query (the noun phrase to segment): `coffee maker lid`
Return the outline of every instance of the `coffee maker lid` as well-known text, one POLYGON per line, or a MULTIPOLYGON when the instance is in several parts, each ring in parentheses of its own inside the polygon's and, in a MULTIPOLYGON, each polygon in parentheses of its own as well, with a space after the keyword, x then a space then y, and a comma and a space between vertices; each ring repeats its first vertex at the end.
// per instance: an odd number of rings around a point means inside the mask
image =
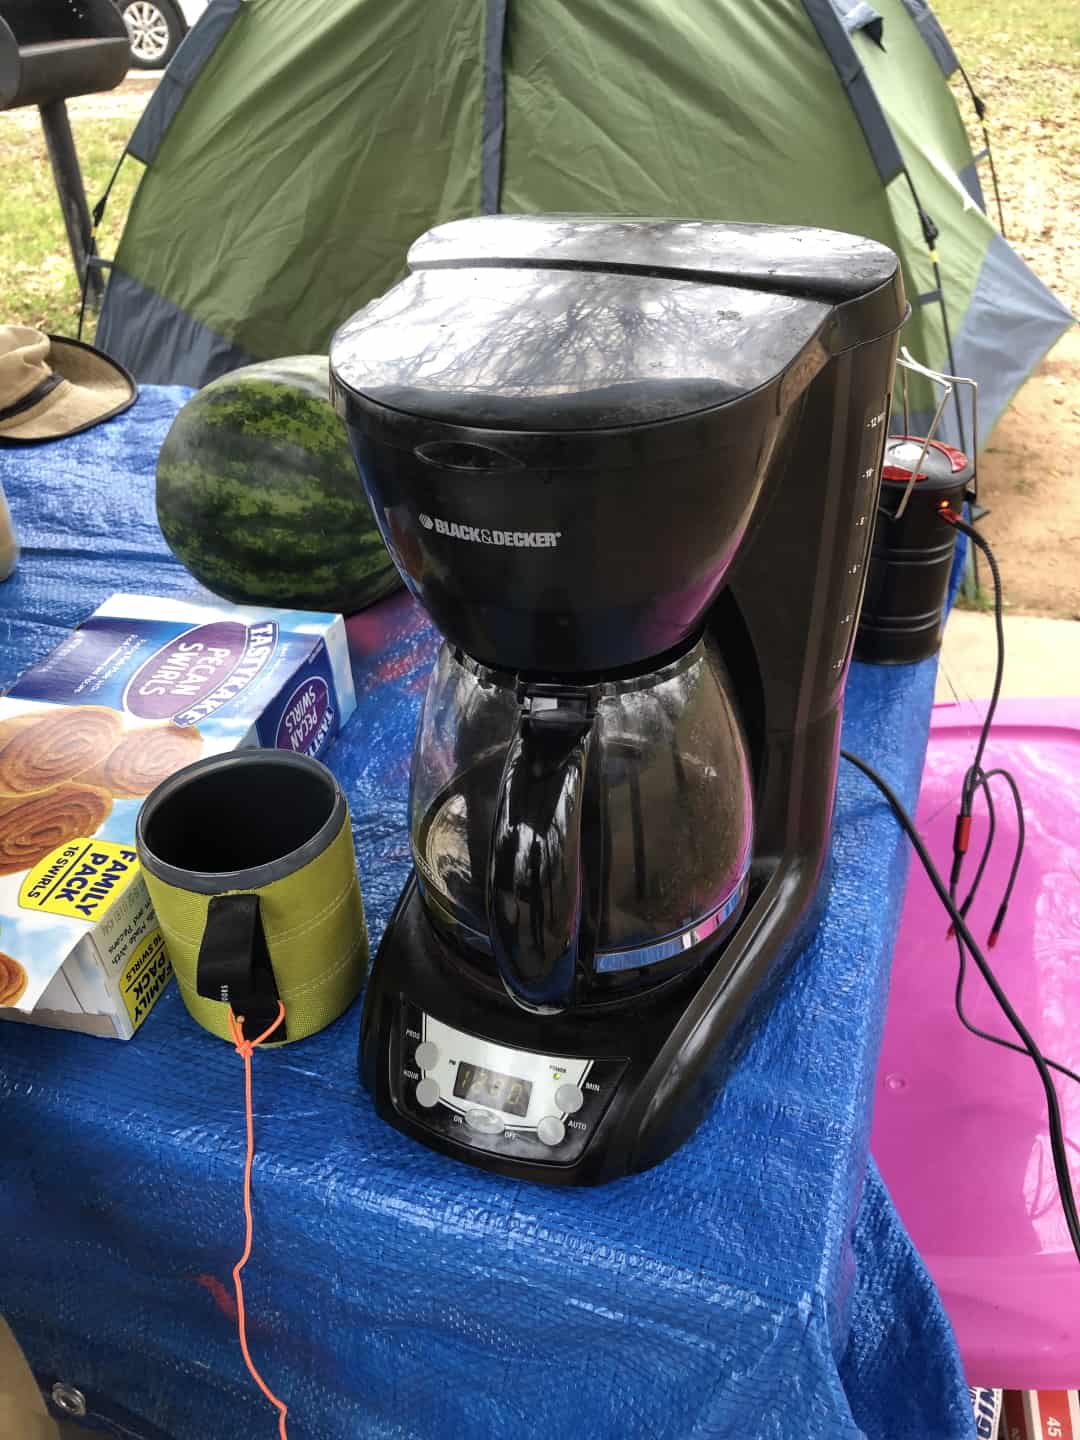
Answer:
MULTIPOLYGON (((347 419, 362 422, 378 406, 422 420, 470 428, 553 432, 621 429, 671 420, 732 403, 780 378, 808 352, 816 369, 829 356, 829 322, 839 309, 890 287, 901 297, 897 257, 877 243, 836 232, 795 227, 559 216, 496 216, 448 223, 422 236, 409 253, 409 277, 346 322, 333 339, 329 361, 347 419)), ((901 298, 889 304, 879 333, 895 327, 901 298)))
POLYGON ((501 266, 519 264, 662 275, 717 284, 728 283, 839 303, 859 297, 889 282, 899 266, 894 252, 875 241, 842 232, 804 226, 686 220, 612 218, 567 214, 563 215, 502 215, 448 222, 425 233, 411 247, 406 260, 410 269, 483 264, 501 266))

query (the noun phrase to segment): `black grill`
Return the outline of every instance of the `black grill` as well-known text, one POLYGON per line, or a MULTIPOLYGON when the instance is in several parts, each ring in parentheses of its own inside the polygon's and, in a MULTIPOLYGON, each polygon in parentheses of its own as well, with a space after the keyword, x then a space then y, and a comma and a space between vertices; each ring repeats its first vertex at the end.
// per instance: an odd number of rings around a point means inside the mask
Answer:
MULTIPOLYGON (((57 191, 80 284, 86 276, 91 228, 83 183, 65 105, 66 98, 113 89, 125 77, 131 57, 126 25, 111 0, 0 0, 0 111, 34 104, 39 107, 57 191)), ((87 281, 92 299, 100 299, 101 273, 92 267, 87 281)))

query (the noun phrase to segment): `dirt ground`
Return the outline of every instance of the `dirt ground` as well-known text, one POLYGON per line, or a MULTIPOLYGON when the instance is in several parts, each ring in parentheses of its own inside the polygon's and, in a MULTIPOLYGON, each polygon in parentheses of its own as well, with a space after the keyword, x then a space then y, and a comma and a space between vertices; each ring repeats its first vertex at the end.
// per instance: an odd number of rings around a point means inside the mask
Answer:
POLYGON ((1080 334, 1074 329, 1057 345, 1034 376, 1024 386, 996 428, 983 455, 979 472, 981 501, 992 511, 980 525, 998 556, 1007 606, 1012 613, 1035 614, 1080 620, 1080 377, 1080 334))
MULTIPOLYGON (((1080 620, 1080 331, 1069 331, 1019 392, 991 436, 980 461, 980 500, 992 510, 981 526, 999 556, 1006 602, 1012 612, 1080 620)), ((1044 83, 1036 93, 1019 83, 1029 74, 1000 61, 982 63, 978 86, 988 104, 992 125, 992 140, 1001 186, 1007 238, 1043 281, 1080 315, 1080 171, 1075 150, 1048 143, 1071 127, 1068 76, 1051 65, 1043 68, 1044 83), (1029 96, 1018 116, 1015 93, 1029 96)))
MULTIPOLYGON (((124 119, 133 129, 158 81, 157 71, 139 75, 129 75, 115 90, 71 98, 66 103, 76 143, 79 149, 79 122, 96 119, 124 119)), ((36 107, 30 106, 4 112, 4 126, 36 134, 40 131, 41 122, 36 107)))

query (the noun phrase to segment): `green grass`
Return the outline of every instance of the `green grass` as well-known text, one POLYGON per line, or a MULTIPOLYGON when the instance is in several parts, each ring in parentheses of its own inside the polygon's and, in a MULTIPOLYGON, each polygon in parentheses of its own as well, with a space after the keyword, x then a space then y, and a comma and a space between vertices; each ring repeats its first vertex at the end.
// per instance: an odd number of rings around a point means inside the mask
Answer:
POLYGON ((994 5, 982 0, 936 0, 935 11, 958 51, 961 62, 967 66, 983 58, 1019 65, 1057 63, 1076 72, 1078 63, 1076 51, 1080 44, 1080 10, 1072 0, 1050 6, 1043 0, 1000 0, 994 5))
MULTIPOLYGON (((75 334, 79 304, 78 286, 37 112, 31 109, 0 115, 0 284, 0 319, 5 323, 23 323, 56 333, 75 334)), ((130 118, 94 117, 80 120, 74 101, 72 125, 90 207, 102 193, 133 126, 130 118)), ((141 169, 138 163, 128 159, 113 191, 98 239, 99 250, 106 257, 113 255, 141 169)), ((94 323, 92 316, 84 336, 93 339, 94 323)))

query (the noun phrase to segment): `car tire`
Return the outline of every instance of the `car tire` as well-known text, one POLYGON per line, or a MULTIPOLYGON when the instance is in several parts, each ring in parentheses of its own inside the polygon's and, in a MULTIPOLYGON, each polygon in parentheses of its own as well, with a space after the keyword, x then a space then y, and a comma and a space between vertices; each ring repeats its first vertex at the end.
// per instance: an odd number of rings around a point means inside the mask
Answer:
POLYGON ((164 68, 172 58, 185 36, 186 28, 180 13, 171 0, 123 0, 119 8, 127 26, 131 42, 132 66, 137 69, 152 70, 164 68))

